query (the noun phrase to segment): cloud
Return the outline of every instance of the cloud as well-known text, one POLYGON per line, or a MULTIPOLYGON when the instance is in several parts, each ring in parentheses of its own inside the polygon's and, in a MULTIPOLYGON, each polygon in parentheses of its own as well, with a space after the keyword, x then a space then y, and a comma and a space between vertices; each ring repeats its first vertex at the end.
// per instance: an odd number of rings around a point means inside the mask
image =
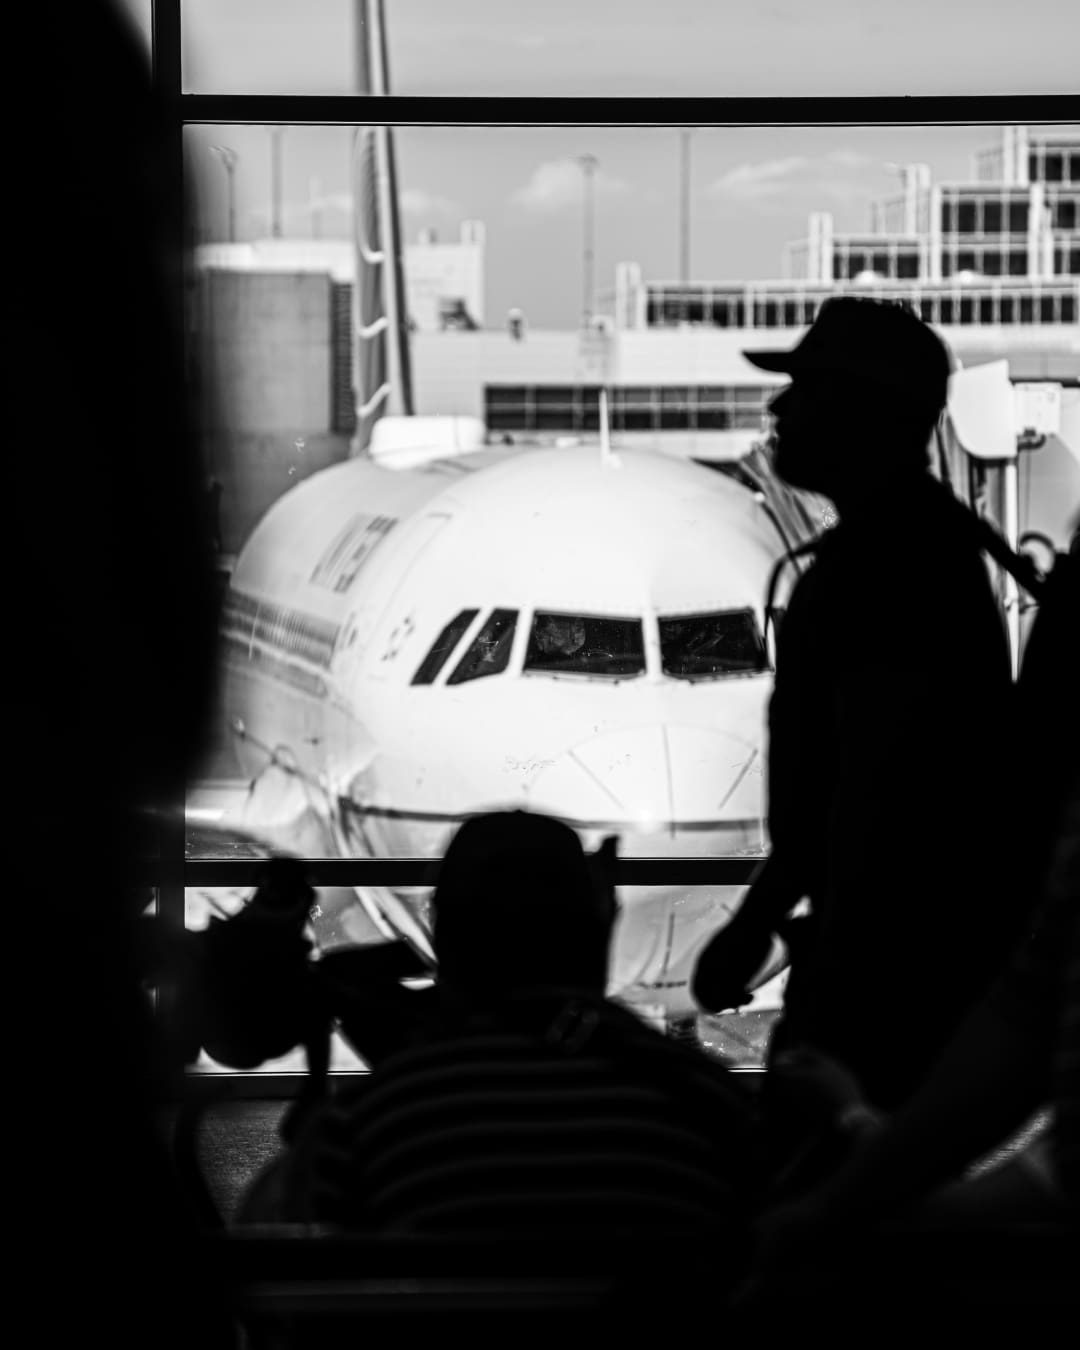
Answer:
POLYGON ((705 190, 705 198, 722 205, 763 204, 786 195, 798 194, 829 198, 839 202, 855 201, 867 194, 875 184, 870 176, 879 165, 875 158, 849 148, 838 148, 820 156, 794 156, 741 164, 714 180, 705 190))
POLYGON ((713 200, 743 202, 757 200, 784 192, 793 175, 804 168, 809 162, 805 156, 795 156, 740 165, 728 171, 708 186, 705 195, 713 200))
MULTIPOLYGON (((534 171, 528 182, 513 195, 512 202, 529 210, 550 213, 578 207, 583 203, 584 175, 581 165, 571 158, 541 163, 534 171)), ((627 190, 627 183, 598 169, 594 172, 593 183, 597 196, 618 196, 627 190)))
POLYGON ((461 210, 459 204, 445 197, 416 188, 410 188, 402 191, 400 195, 400 204, 403 212, 416 215, 449 214, 459 214, 461 210))
POLYGON ((828 162, 845 169, 855 169, 867 167, 873 162, 872 158, 864 153, 849 149, 839 148, 824 156, 828 162))
POLYGON ((351 213, 353 208, 353 197, 351 193, 337 192, 316 196, 310 205, 318 209, 340 211, 344 213, 351 213))

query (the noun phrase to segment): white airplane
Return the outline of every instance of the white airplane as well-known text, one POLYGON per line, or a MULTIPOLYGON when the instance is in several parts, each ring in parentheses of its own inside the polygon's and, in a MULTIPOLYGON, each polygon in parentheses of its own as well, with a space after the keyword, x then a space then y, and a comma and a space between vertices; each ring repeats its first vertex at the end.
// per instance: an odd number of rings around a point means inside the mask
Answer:
MULTIPOLYGON (((559 448, 484 448, 482 426, 462 419, 384 418, 377 424, 370 454, 327 469, 289 491, 269 511, 236 561, 222 618, 226 709, 251 789, 235 825, 298 852, 326 856, 440 856, 454 828, 470 813, 511 806, 548 812, 572 824, 590 848, 606 834, 618 834, 622 856, 764 854, 763 736, 772 671, 764 608, 771 571, 788 549, 816 532, 811 510, 769 476, 765 456, 751 456, 729 474, 653 452, 581 445, 559 448)), ((610 991, 673 1020, 695 1013, 688 982, 699 947, 734 910, 743 887, 625 890, 613 950, 610 991)), ((358 892, 355 906, 316 919, 316 935, 331 944, 372 926, 431 955, 426 891, 358 892)))

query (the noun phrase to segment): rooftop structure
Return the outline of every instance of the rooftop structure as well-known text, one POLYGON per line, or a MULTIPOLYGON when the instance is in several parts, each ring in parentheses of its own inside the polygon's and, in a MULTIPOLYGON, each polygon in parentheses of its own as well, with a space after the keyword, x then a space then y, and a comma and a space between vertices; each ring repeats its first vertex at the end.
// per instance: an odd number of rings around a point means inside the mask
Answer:
POLYGON ((975 155, 970 181, 932 184, 928 165, 912 163, 903 169, 903 191, 898 197, 874 204, 867 231, 837 232, 830 212, 811 213, 806 236, 785 248, 779 281, 697 282, 645 281, 637 264, 622 263, 615 274, 614 318, 620 329, 675 327, 688 324, 735 328, 795 328, 811 323, 823 300, 834 294, 853 294, 909 302, 926 321, 942 327, 1075 325, 1080 322, 1080 138, 1031 133, 1026 127, 1004 127, 1001 144, 975 155))
MULTIPOLYGON (((484 320, 484 264, 485 230, 481 221, 467 220, 462 223, 458 240, 440 241, 434 229, 423 229, 415 243, 405 244, 404 257, 408 317, 411 329, 423 332, 477 329, 484 320)), ((355 272, 355 246, 350 239, 269 238, 240 243, 209 243, 196 248, 195 259, 197 270, 310 273, 327 273, 336 285, 350 288, 355 272)))

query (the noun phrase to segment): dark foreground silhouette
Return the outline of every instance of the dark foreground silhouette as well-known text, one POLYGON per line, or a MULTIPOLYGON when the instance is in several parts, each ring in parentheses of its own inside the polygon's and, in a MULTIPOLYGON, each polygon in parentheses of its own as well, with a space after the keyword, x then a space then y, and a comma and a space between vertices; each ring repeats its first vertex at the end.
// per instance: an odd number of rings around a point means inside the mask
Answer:
POLYGON ((734 922, 704 951, 695 976, 695 993, 706 1007, 729 1006, 731 959, 762 948, 764 935, 787 924, 792 961, 783 1015, 771 1042, 770 1055, 807 1043, 845 1063, 859 1077, 872 1104, 891 1109, 906 1098, 1025 931, 1033 901, 1031 888, 1018 883, 1015 790, 1015 713, 1006 636, 983 563, 979 524, 929 472, 927 444, 946 395, 949 362, 940 340, 908 310, 871 300, 828 301, 802 342, 791 352, 747 353, 756 365, 790 374, 793 382, 774 399, 777 472, 791 484, 818 492, 836 503, 840 523, 824 535, 792 592, 778 630, 775 688, 769 711, 768 794, 772 851, 734 922), (792 922, 787 918, 801 899, 809 902, 809 914, 792 922))
POLYGON ((475 818, 463 825, 446 852, 433 902, 438 977, 429 1012, 402 1048, 376 1064, 369 1081, 313 1109, 290 1149, 257 1184, 244 1210, 247 1220, 290 1219, 386 1233, 569 1234, 731 1235, 746 1223, 756 1178, 749 1107, 722 1067, 696 1050, 666 1039, 603 996, 615 903, 604 850, 588 863, 574 831, 546 817, 511 811, 475 818))

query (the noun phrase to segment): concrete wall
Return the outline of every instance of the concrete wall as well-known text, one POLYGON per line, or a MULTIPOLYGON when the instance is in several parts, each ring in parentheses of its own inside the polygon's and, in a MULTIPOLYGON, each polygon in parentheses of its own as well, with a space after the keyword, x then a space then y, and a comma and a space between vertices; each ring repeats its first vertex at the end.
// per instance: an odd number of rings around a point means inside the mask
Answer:
POLYGON ((221 485, 218 513, 220 553, 235 556, 261 517, 282 494, 313 473, 348 457, 350 440, 349 436, 327 433, 290 439, 287 435, 222 430, 203 434, 209 474, 221 485))
POLYGON ((203 398, 200 408, 208 473, 220 486, 217 512, 221 552, 234 555, 267 508, 285 491, 311 473, 348 456, 349 438, 332 430, 332 278, 325 273, 210 270, 200 273, 194 321, 203 398))
POLYGON ((522 340, 513 340, 506 331, 419 333, 411 335, 417 410, 419 414, 484 416, 484 384, 574 383, 585 378, 579 333, 570 330, 556 332, 528 331, 522 340))
POLYGON ((200 347, 224 394, 214 413, 216 424, 248 432, 293 432, 314 434, 330 430, 331 367, 331 278, 323 273, 266 273, 208 270, 201 275, 200 347))

